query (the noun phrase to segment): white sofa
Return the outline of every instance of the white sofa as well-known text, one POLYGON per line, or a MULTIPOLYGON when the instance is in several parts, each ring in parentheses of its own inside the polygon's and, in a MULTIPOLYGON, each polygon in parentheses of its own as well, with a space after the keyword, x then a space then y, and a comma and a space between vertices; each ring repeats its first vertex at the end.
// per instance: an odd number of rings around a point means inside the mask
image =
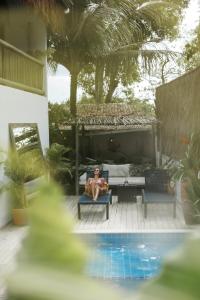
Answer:
MULTIPOLYGON (((145 184, 145 178, 141 176, 131 176, 131 164, 112 165, 113 164, 102 164, 102 169, 105 170, 109 171, 109 186, 119 186, 125 184, 127 184, 139 186, 144 186, 145 184)), ((86 172, 80 176, 79 184, 81 186, 85 185, 86 181, 86 172)))

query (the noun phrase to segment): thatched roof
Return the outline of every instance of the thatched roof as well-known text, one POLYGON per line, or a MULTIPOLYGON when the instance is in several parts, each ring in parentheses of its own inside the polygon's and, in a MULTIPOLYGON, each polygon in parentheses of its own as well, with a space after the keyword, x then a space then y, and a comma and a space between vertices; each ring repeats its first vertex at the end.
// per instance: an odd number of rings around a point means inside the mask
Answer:
MULTIPOLYGON (((130 128, 135 126, 138 127, 150 125, 156 122, 155 116, 146 115, 140 111, 136 110, 132 105, 121 103, 112 103, 108 104, 83 104, 77 105, 77 124, 87 126, 87 130, 89 126, 93 127, 90 129, 97 129, 98 126, 107 127, 114 126, 116 130, 119 126, 120 127, 126 128, 126 126, 130 128)), ((65 125, 70 125, 75 123, 75 120, 71 118, 72 119, 66 120, 65 125)))
POLYGON ((109 103, 107 104, 98 104, 100 105, 94 104, 83 104, 77 105, 77 113, 78 117, 93 117, 112 116, 116 116, 120 117, 123 116, 127 116, 133 114, 134 110, 133 111, 133 106, 123 103, 109 103))
MULTIPOLYGON (((84 125, 84 131, 97 132, 106 132, 104 133, 111 132, 124 132, 143 131, 147 131, 152 130, 152 125, 105 125, 99 124, 101 125, 84 125)), ((71 125, 59 125, 59 129, 62 130, 71 130, 71 125)))

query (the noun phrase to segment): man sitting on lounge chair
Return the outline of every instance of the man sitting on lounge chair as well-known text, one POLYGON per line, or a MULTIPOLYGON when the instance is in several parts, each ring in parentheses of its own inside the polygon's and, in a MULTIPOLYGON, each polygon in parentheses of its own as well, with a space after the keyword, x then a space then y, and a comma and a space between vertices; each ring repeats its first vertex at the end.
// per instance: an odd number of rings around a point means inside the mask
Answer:
POLYGON ((106 178, 100 177, 100 170, 99 168, 95 168, 94 171, 94 176, 93 178, 89 178, 87 182, 86 181, 85 190, 85 194, 86 194, 91 197, 95 202, 100 194, 101 195, 105 194, 108 190, 108 184, 105 179, 106 178))

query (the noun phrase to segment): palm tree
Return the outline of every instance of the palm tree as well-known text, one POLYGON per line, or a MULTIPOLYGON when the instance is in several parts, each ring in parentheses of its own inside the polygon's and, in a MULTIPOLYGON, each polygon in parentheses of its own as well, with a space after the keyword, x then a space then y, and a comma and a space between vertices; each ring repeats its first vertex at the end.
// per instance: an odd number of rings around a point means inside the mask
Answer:
POLYGON ((69 71, 71 76, 70 99, 70 107, 72 115, 76 116, 77 83, 79 73, 85 65, 101 56, 105 56, 109 54, 113 48, 114 44, 114 40, 119 48, 122 43, 122 41, 130 39, 132 33, 128 26, 121 27, 122 20, 127 21, 128 8, 127 5, 132 6, 132 1, 128 0, 116 1, 114 6, 112 1, 100 1, 74 0, 67 12, 64 25, 63 32, 51 32, 49 39, 49 48, 53 51, 50 57, 50 62, 55 62, 64 65, 69 71))
POLYGON ((71 114, 76 117, 77 80, 81 70, 91 62, 95 65, 95 77, 96 103, 102 102, 104 74, 109 78, 109 87, 106 102, 110 102, 114 91, 119 81, 118 77, 120 72, 124 74, 128 70, 136 69, 137 57, 141 54, 150 61, 162 53, 159 51, 141 51, 142 46, 147 42, 160 40, 166 37, 175 35, 175 29, 178 18, 178 13, 183 5, 183 0, 175 0, 180 5, 174 6, 171 1, 151 1, 151 2, 123 0, 124 1, 88 1, 84 0, 80 1, 76 0, 67 12, 63 34, 51 32, 49 40, 49 46, 52 51, 49 61, 63 64, 69 71, 71 76, 70 99, 71 114))
MULTIPOLYGON (((186 2, 179 1, 168 1, 168 5, 163 1, 151 1, 153 2, 136 1, 132 7, 132 10, 128 16, 128 21, 125 26, 129 26, 133 32, 132 36, 129 36, 129 39, 124 40, 120 46, 114 43, 111 52, 106 56, 99 57, 94 61, 95 69, 95 95, 96 103, 104 102, 108 103, 111 102, 113 93, 120 82, 125 82, 132 83, 129 81, 133 81, 137 78, 138 64, 138 57, 142 58, 145 66, 150 67, 152 62, 154 63, 159 59, 163 59, 163 55, 168 61, 170 56, 175 57, 177 53, 168 51, 152 50, 144 50, 143 46, 151 42, 159 42, 166 37, 171 38, 176 36, 177 23, 181 15, 180 13, 186 2), (105 78, 107 78, 108 84, 107 94, 103 102, 103 91, 105 78), (140 29, 140 31, 134 31, 135 27, 140 29), (170 2, 170 7, 168 6, 170 2)), ((124 27, 124 24, 119 25, 124 27)))
POLYGON ((54 0, 49 1, 37 0, 20 0, 23 2, 38 8, 44 17, 46 21, 54 25, 49 35, 49 47, 50 51, 49 58, 50 62, 64 65, 69 71, 71 76, 70 97, 70 107, 72 115, 76 116, 77 85, 78 75, 85 65, 92 61, 96 66, 96 92, 97 102, 100 101, 102 90, 102 83, 105 61, 113 61, 113 54, 117 58, 118 64, 111 68, 109 66, 110 82, 110 86, 106 101, 109 103, 118 81, 115 77, 118 73, 119 68, 128 61, 136 68, 130 55, 131 51, 139 50, 138 44, 143 44, 148 40, 156 37, 163 38, 167 36, 172 36, 175 34, 179 11, 187 1, 183 0, 152 1, 138 0, 136 1, 128 0, 62 0, 58 1, 54 0))

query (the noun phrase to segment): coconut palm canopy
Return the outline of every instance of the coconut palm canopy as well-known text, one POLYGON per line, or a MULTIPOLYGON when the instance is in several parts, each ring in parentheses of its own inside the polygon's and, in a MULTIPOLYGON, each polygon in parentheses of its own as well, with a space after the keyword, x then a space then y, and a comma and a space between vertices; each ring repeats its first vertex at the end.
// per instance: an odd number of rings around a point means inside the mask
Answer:
POLYGON ((48 47, 51 53, 48 58, 50 63, 54 68, 57 63, 64 66, 70 71, 70 97, 71 113, 76 117, 76 111, 78 79, 81 71, 85 72, 84 68, 87 68, 90 63, 94 67, 95 87, 95 99, 97 103, 112 103, 112 97, 116 88, 121 82, 126 85, 136 80, 135 70, 137 69, 138 57, 142 52, 145 59, 146 65, 158 58, 158 51, 151 50, 151 54, 147 49, 143 51, 142 46, 146 43, 159 40, 169 36, 171 37, 176 33, 177 24, 183 5, 183 0, 151 1, 139 0, 135 1, 129 0, 72 0, 73 4, 69 8, 65 10, 65 21, 63 25, 62 33, 58 31, 49 32, 48 47), (103 93, 104 89, 105 77, 107 82, 106 98, 103 93))
POLYGON ((124 129, 129 128, 149 126, 156 122, 155 116, 147 114, 136 109, 133 105, 122 103, 110 103, 108 104, 81 104, 77 105, 77 119, 70 118, 63 123, 66 125, 72 125, 76 123, 80 125, 84 125, 86 129, 107 129, 118 128, 124 129))

